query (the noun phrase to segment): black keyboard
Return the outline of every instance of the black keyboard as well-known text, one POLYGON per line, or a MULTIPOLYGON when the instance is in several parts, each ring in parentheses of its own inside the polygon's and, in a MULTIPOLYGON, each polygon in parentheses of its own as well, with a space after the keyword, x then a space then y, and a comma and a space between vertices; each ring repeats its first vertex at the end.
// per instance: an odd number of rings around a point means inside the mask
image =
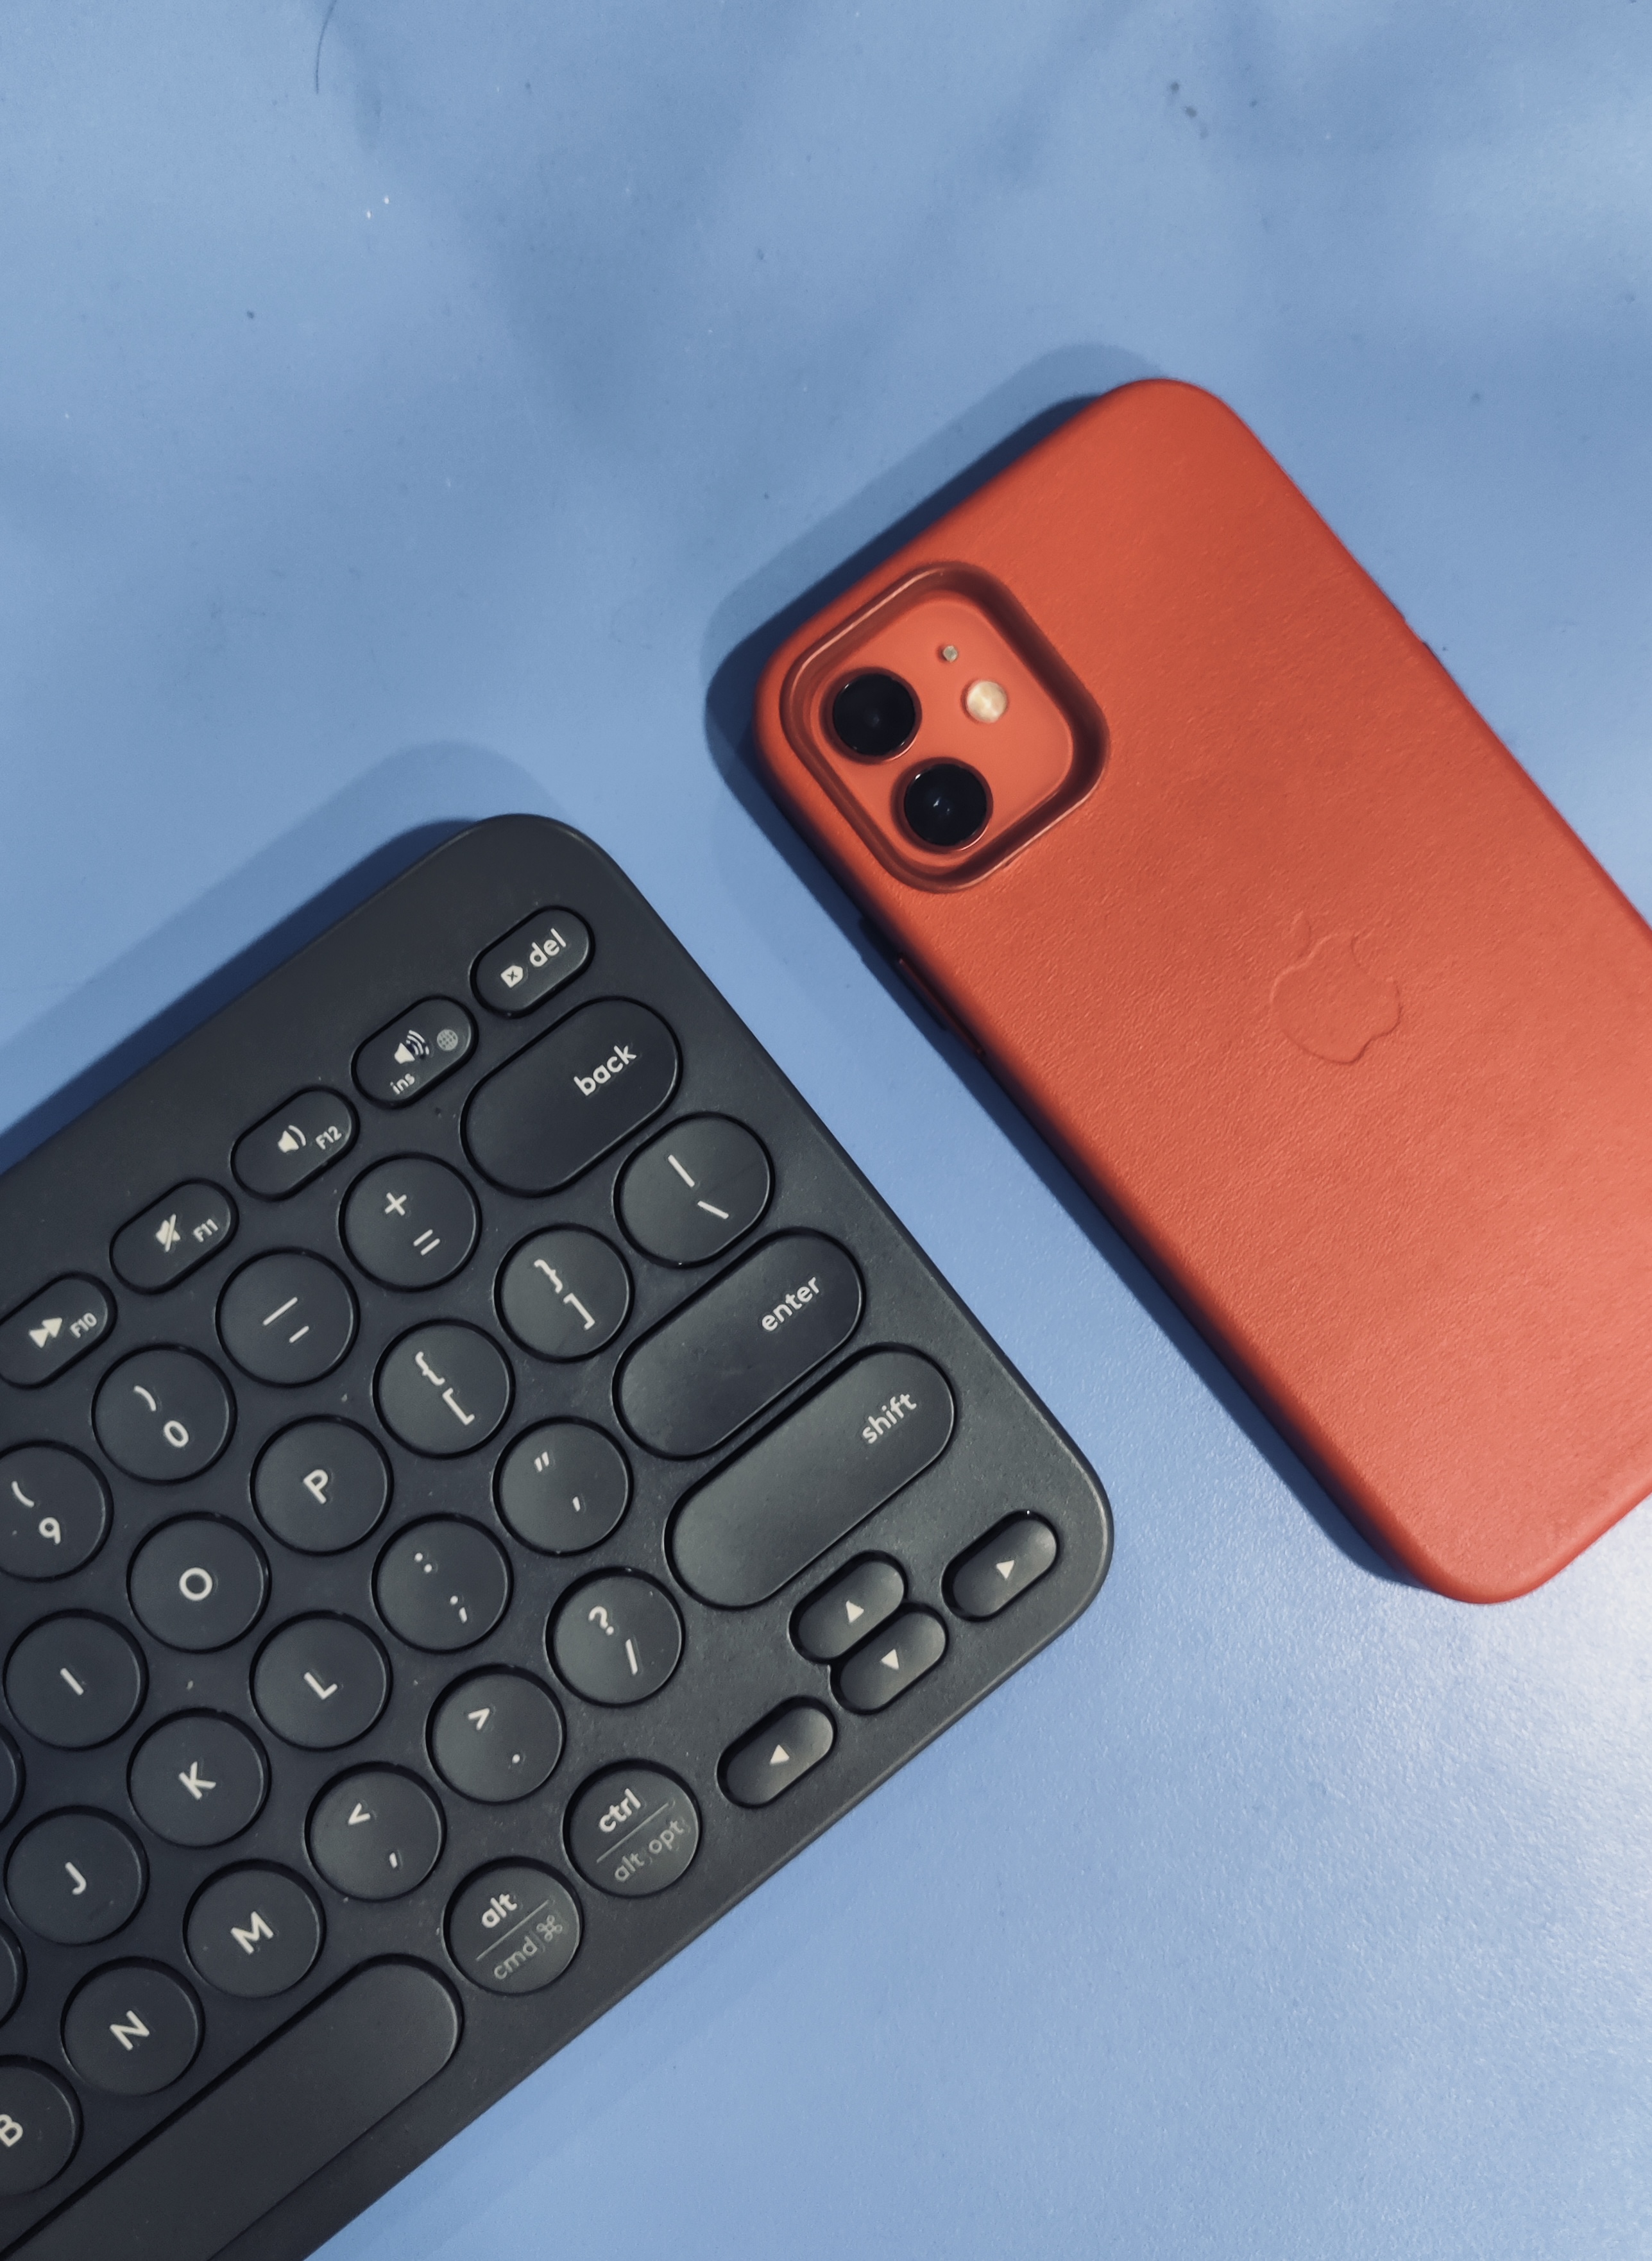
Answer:
POLYGON ((0 2250, 40 2261, 271 2261, 307 2253, 866 1793, 1077 1616, 1105 1575, 1111 1525, 1093 1475, 795 1093, 609 859, 562 826, 513 817, 460 834, 0 1179, 0 1571, 7 1733, 0 1736, 5 1921, 0 1931, 0 2250))

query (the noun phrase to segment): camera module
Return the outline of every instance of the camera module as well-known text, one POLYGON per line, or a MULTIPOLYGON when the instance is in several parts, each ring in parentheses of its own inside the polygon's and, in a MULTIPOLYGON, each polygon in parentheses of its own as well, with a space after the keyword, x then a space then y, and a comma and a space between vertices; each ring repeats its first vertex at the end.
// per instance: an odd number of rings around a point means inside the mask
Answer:
POLYGON ((919 725, 919 707, 913 692, 898 678, 882 671, 868 671, 851 677, 837 693, 830 707, 831 729, 844 749, 857 758, 870 761, 887 759, 909 744, 919 725))
POLYGON ((991 808, 986 781, 973 770, 961 764, 948 761, 930 764, 916 772, 906 786, 901 804, 905 820, 914 835, 927 845, 940 851, 965 846, 983 830, 991 808))

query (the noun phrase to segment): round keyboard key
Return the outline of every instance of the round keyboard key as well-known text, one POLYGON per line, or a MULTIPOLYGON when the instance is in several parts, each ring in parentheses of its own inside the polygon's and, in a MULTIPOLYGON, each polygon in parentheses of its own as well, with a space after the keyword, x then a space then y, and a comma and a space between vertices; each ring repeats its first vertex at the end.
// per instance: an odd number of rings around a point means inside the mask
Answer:
POLYGON ((475 1524, 454 1518, 434 1518, 408 1527, 393 1537, 381 1557, 375 1580, 375 1597, 380 1613, 391 1629, 411 1646, 439 1653, 463 1648, 484 1638, 503 1617, 511 1592, 507 1560, 495 1541, 475 1524))
POLYGON ((71 1997, 63 2021, 63 2047, 72 2066, 89 2086, 116 2095, 147 2096, 168 2087, 186 2071, 199 2049, 203 2028, 199 2007, 190 1989, 169 1972, 151 1963, 114 1964, 92 1975, 71 1997))
POLYGON ((130 1767, 129 1792, 139 1816, 157 1836, 174 1845, 199 1848, 226 1842, 248 1827, 262 1809, 268 1787, 268 1766, 262 1749, 251 1733, 234 1721, 209 1712, 180 1715, 160 1724, 140 1744, 130 1767))
POLYGON ((499 1994, 524 1994, 536 1992, 557 1979, 571 1963, 580 1942, 580 1914, 571 1892, 551 1872, 528 1862, 508 1862, 486 1870, 463 1885, 450 1905, 447 1927, 449 1948, 458 1968, 477 1985, 499 1994))
POLYGON ((109 1528, 110 1505, 106 1488, 93 1468, 75 1453, 53 1445, 27 1445, 0 1456, 0 1573, 32 1582, 61 1576, 84 1565, 100 1547, 109 1528))
POLYGON ((347 1776, 325 1791, 312 1810, 309 1827, 310 1855, 320 1875, 345 1896, 379 1902, 399 1898, 417 1888, 434 1869, 442 1847, 443 1824, 441 1810, 434 1796, 412 1776, 385 1769, 370 1769, 347 1776))
POLYGON ((305 1749, 339 1748, 367 1732, 382 1712, 390 1690, 390 1666, 377 1641, 366 1630, 347 1619, 319 1615, 295 1620, 274 1633, 261 1650, 252 1670, 252 1693, 258 1712, 282 1740, 305 1749))
POLYGON ((265 1526, 286 1545, 305 1553, 330 1554, 356 1545, 376 1527, 388 1507, 391 1489, 391 1468, 380 1448, 363 1432, 340 1420, 317 1419, 300 1423, 277 1436, 260 1458, 253 1477, 253 1503, 265 1526))
POLYGON ((393 1288, 417 1289, 435 1286, 454 1276, 466 1263, 476 1244, 480 1221, 477 1202, 465 1181, 449 1166, 430 1158, 403 1158, 378 1165, 357 1181, 345 1202, 341 1221, 344 1240, 355 1261, 373 1278, 393 1288))
POLYGON ((232 1359, 254 1378, 278 1386, 296 1386, 313 1382, 336 1367, 348 1352, 356 1332, 356 1312, 354 1296, 341 1274, 320 1258, 301 1252, 282 1251, 259 1257, 233 1275, 218 1307, 219 1334, 232 1359))
POLYGON ((78 2110, 70 2092, 42 2067, 14 2062, 0 2064, 0 2199, 23 2196, 44 2187, 66 2168, 75 2150, 79 2133, 78 2110))
POLYGON ((504 1522, 521 1541, 541 1552, 557 1554, 579 1553, 601 1542, 618 1526, 628 1504, 631 1475, 623 1455, 605 1433, 582 1422, 563 1421, 546 1424, 527 1432, 508 1450, 500 1465, 495 1487, 499 1509, 504 1522))
POLYGON ((112 1462, 128 1475, 153 1482, 179 1482, 198 1474, 216 1460, 229 1439, 234 1419, 233 1399, 218 1370, 193 1353, 173 1348, 152 1348, 137 1353, 111 1368, 100 1384, 94 1404, 94 1426, 101 1446, 112 1462))
POLYGON ((671 1678, 683 1651, 682 1619, 667 1594, 649 1578, 625 1573, 612 1573, 585 1582, 565 1598, 552 1620, 549 1649, 558 1671, 570 1686, 590 1701, 609 1705, 634 1705, 654 1694, 671 1678))
POLYGON ((98 1618, 74 1615, 52 1618, 29 1630, 14 1647, 4 1674, 7 1698, 18 1719, 38 1741, 61 1749, 85 1749, 110 1740, 127 1725, 142 1704, 145 1682, 143 1662, 134 1645, 113 1626, 98 1618))
POLYGON ((46 1940, 65 1946, 84 1946, 112 1935, 136 1913, 146 1891, 146 1872, 141 1853, 133 1837, 107 1816, 80 1810, 50 1815, 23 1834, 13 1848, 6 1870, 6 1889, 13 1908, 26 1927, 46 1940))
POLYGON ((488 1338, 471 1327, 455 1324, 439 1324, 420 1329, 392 1346, 379 1367, 377 1387, 379 1412, 390 1432, 412 1450, 434 1457, 449 1457, 475 1449, 496 1432, 509 1409, 513 1377, 502 1354, 488 1338))
POLYGON ((25 1968, 20 1947, 9 1930, 0 1925, 0 2022, 9 2016, 22 1995, 25 1975, 25 1968))
POLYGON ((25 1777, 21 1758, 10 1736, 0 1731, 0 1826, 9 1819, 21 1796, 25 1777))
POLYGON ((257 1546, 232 1523, 202 1516, 181 1520, 158 1529, 139 1548, 129 1572, 129 1590, 134 1612, 147 1630, 167 1645, 192 1653, 221 1648, 241 1636, 254 1624, 263 1608, 269 1588, 269 1569, 257 1546))
POLYGON ((190 1960, 201 1976, 221 1991, 242 1999, 262 1999, 284 1992, 305 1977, 320 1950, 324 1934, 321 1912, 312 1892, 283 1870, 249 1866, 227 1871, 211 1881, 196 1898, 186 1920, 185 1940, 190 1960))
POLYGON ((569 1812, 566 1834, 574 1862, 587 1880, 607 1892, 621 1897, 647 1897, 667 1888, 686 1871, 697 1854, 700 1831, 700 1815, 691 1795, 674 1778, 647 1767, 620 1767, 599 1775, 580 1792, 569 1812))
POLYGON ((435 1765, 449 1786, 469 1798, 488 1805, 513 1802, 538 1790, 556 1769, 564 1745, 563 1720, 553 1697, 539 1683, 514 1672, 500 1670, 478 1674, 453 1688, 438 1704, 431 1719, 430 1745, 435 1765))
POLYGON ((571 1226, 539 1233, 518 1248, 505 1263, 498 1285, 499 1308, 508 1329, 525 1346, 548 1360, 572 1360, 592 1354, 609 1342, 623 1325, 630 1303, 630 1278, 624 1263, 609 1244, 596 1234, 571 1226))
POLYGON ((658 1260, 677 1265, 701 1263, 722 1252, 757 1222, 767 1207, 772 1182, 768 1157, 755 1136, 741 1124, 722 1116, 702 1116, 675 1125, 641 1151, 626 1167, 618 1188, 617 1207, 621 1224, 636 1245, 658 1260))

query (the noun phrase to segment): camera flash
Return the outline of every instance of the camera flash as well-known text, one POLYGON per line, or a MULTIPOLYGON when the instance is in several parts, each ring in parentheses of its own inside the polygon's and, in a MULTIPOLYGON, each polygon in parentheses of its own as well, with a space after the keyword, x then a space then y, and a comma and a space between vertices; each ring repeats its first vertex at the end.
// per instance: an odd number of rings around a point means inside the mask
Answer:
POLYGON ((1001 684, 988 679, 978 679, 970 685, 965 694, 964 706, 972 718, 981 723, 994 723, 1003 716, 1009 703, 1008 693, 1001 684))

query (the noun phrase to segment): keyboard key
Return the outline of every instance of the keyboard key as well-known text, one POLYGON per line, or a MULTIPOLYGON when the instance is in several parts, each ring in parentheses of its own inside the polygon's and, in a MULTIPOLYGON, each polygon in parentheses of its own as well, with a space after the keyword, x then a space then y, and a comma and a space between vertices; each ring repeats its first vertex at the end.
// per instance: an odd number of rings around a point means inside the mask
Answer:
POLYGON ((938 1458, 951 1437, 955 1409, 948 1384, 931 1362, 908 1350, 870 1353, 845 1367, 749 1449, 728 1463, 688 1497, 672 1525, 670 1544, 673 1567, 693 1592, 720 1607, 743 1608, 768 1598, 938 1458))
POLYGON ((116 1237, 111 1252, 114 1271, 128 1286, 151 1295, 173 1286, 226 1245, 236 1230, 235 1207, 226 1194, 210 1182, 194 1181, 178 1186, 126 1224, 116 1237))
POLYGON ((293 1193, 348 1152, 356 1137, 357 1118, 348 1102, 328 1089, 302 1090, 241 1137, 233 1151, 232 1167, 237 1179, 248 1190, 266 1199, 278 1200, 293 1193))
POLYGON ((391 1433, 413 1450, 434 1457, 448 1457, 474 1450, 495 1432, 508 1412, 513 1386, 510 1368, 492 1341, 470 1326, 439 1324, 417 1330, 391 1346, 379 1367, 376 1388, 380 1415, 391 1433))
POLYGON ((632 1159, 621 1178, 617 1199, 618 1215, 628 1234, 640 1248, 660 1261, 679 1265, 700 1264, 720 1253, 755 1224, 767 1207, 772 1181, 767 1154, 754 1135, 743 1125, 722 1116, 707 1116, 675 1124, 632 1159))
POLYGON ((6 1888, 12 1907, 23 1923, 42 1938, 61 1946, 85 1946, 111 1936, 133 1917, 143 1899, 147 1879, 142 1853, 129 1833, 104 1814, 79 1811, 50 1815, 23 1833, 13 1848, 6 1869, 6 1888))
POLYGON ((610 1245, 598 1235, 578 1228, 561 1228, 539 1233, 514 1252, 499 1275, 499 1310, 514 1336, 528 1348, 548 1360, 571 1360, 593 1353, 620 1332, 629 1309, 632 1282, 625 1264, 610 1245))
POLYGON ((482 954, 471 979, 478 998, 494 1012, 514 1016, 531 1011, 581 972, 592 956, 592 937, 584 921, 567 910, 551 908, 537 912, 482 954))
POLYGON ((688 1791, 671 1776, 645 1767, 618 1767, 596 1776, 579 1794, 570 1811, 567 1825, 568 1844, 575 1863, 587 1880, 606 1892, 621 1897, 649 1897, 669 1887, 685 1874, 697 1854, 700 1833, 700 1812, 688 1791))
POLYGON ((913 1610, 897 1618, 839 1668, 836 1676, 838 1697, 850 1708, 865 1713, 880 1711, 939 1662, 948 1644, 945 1631, 939 1619, 925 1611, 913 1610))
POLYGON ((113 1323, 113 1308, 104 1291, 94 1281, 80 1275, 68 1275, 50 1283, 0 1323, 0 1379, 24 1389, 40 1386, 53 1379, 104 1338, 113 1323))
POLYGON ((78 2143, 80 2116, 71 2093, 55 2078, 39 2065, 11 2062, 0 2064, 0 2199, 22 2196, 42 2188, 61 2172, 72 2157, 78 2143))
POLYGON ((293 1621, 271 1636, 256 1658, 252 1675, 252 1696, 260 1715, 283 1741, 306 1749, 337 1749, 365 1733, 380 1715, 388 1698, 391 1681, 389 1664, 377 1641, 366 1630, 345 1618, 317 1615, 293 1621))
POLYGON ((463 1064, 475 1045, 475 1023, 464 1008, 441 996, 424 1000, 368 1040, 357 1053, 354 1072, 358 1085, 367 1096, 387 1107, 402 1107, 463 1064))
POLYGON ((9 1930, 0 1925, 0 2022, 9 2016, 22 1995, 25 1977, 25 1968, 20 1947, 9 1930))
POLYGON ((722 1762, 722 1779, 729 1796, 736 1803, 751 1809, 766 1805, 829 1755, 837 1736, 832 1717, 818 1705, 797 1703, 775 1715, 729 1749, 722 1762))
POLYGON ((269 1589, 269 1569, 260 1548, 235 1525, 214 1518, 198 1517, 175 1522, 154 1532, 137 1551, 128 1578, 133 1610, 147 1630, 170 1647, 194 1653, 223 1647, 244 1634, 261 1614, 269 1589))
POLYGON ((339 1420, 320 1419, 300 1423, 277 1435, 260 1457, 253 1478, 254 1507, 268 1529, 284 1544, 298 1551, 320 1554, 339 1552, 357 1543, 376 1527, 388 1507, 392 1487, 389 1465, 378 1446, 363 1432, 339 1420))
POLYGON ((0 1456, 0 1572, 25 1580, 51 1579, 79 1568, 97 1553, 109 1529, 110 1498, 100 1475, 79 1455, 56 1445, 26 1445, 0 1456))
MULTIPOLYGON (((351 1977, 126 2159, 32 2238, 27 2261, 89 2261, 89 2257, 164 2257, 164 2261, 208 2261, 423 2086, 451 2058, 461 2028, 449 1988, 422 1966, 405 1962, 375 1963, 351 1977), (134 2224, 145 2243, 134 2248, 134 2224)), ((18 2068, 0 2067, 0 2110, 13 2095, 18 2068)), ((0 2152, 0 2178, 25 2145, 0 2152)))
POLYGON ((471 1646, 492 1630, 504 1614, 511 1594, 507 1559, 494 1540, 475 1524, 456 1518, 432 1518, 397 1532, 381 1557, 375 1580, 375 1597, 381 1615, 392 1632, 412 1646, 432 1652, 450 1652, 471 1646))
POLYGON ((105 1454, 125 1473, 152 1482, 180 1482, 199 1474, 215 1461, 228 1441, 234 1422, 234 1403, 226 1382, 212 1366, 192 1352, 173 1348, 154 1348, 139 1352, 112 1367, 97 1388, 93 1413, 95 1432, 105 1454))
POLYGON ((618 1571, 593 1578, 569 1594, 552 1619, 549 1647, 553 1662, 568 1684, 589 1701, 607 1705, 625 1705, 643 1701, 663 1687, 674 1671, 682 1653, 683 1630, 679 1615, 665 1591, 645 1576, 618 1571))
POLYGON ((665 1456, 692 1458, 715 1448, 846 1340, 858 1322, 862 1299, 859 1274, 844 1251, 816 1233, 788 1233, 756 1249, 644 1339, 629 1355, 620 1375, 616 1399, 624 1422, 646 1446, 665 1456))
POLYGON ((345 1777, 325 1792, 312 1813, 308 1835, 311 1855, 319 1874, 346 1897, 377 1901, 393 1900, 416 1889, 435 1866, 443 1842, 443 1818, 435 1797, 411 1776, 387 1769, 367 1769, 345 1777))
POLYGON ((320 1910, 312 1892, 287 1872, 263 1867, 245 1867, 223 1873, 205 1885, 190 1906, 184 1936, 190 1960, 201 1976, 221 1991, 245 1999, 266 1999, 290 1990, 307 1975, 320 1950, 325 1932, 320 1910))
POLYGON ((190 1990, 170 1972, 148 1963, 131 1963, 102 1970, 83 1984, 68 2002, 63 2022, 64 2049, 72 2066, 89 2086, 119 2096, 147 2096, 172 2085, 187 2070, 198 2052, 202 2035, 201 2012, 190 1990))
POLYGON ((281 1251, 257 1258, 233 1277, 219 1305, 219 1331, 230 1355, 243 1370, 264 1382, 288 1387, 311 1382, 331 1370, 344 1358, 355 1336, 357 1308, 344 1276, 322 1259, 304 1252, 281 1251))
POLYGON ((344 1240, 353 1258, 369 1275, 391 1287, 416 1289, 435 1286, 456 1274, 467 1261, 476 1244, 481 1219, 476 1201, 463 1178, 445 1165, 427 1157, 411 1157, 382 1163, 359 1180, 346 1200, 341 1222, 344 1240))
POLYGON ((25 1777, 22 1761, 10 1736, 0 1730, 0 1826, 9 1820, 21 1796, 25 1777))
POLYGON ((206 1712, 178 1715, 154 1728, 134 1753, 127 1784, 134 1808, 149 1830, 170 1844, 202 1848, 226 1842, 248 1827, 262 1809, 268 1787, 268 1768, 262 1748, 249 1732, 231 1719, 206 1712))
POLYGON ((5 1690, 12 1711, 24 1727, 40 1741, 59 1749, 87 1749, 113 1738, 131 1721, 142 1703, 145 1683, 144 1663, 134 1644, 119 1629, 100 1618, 76 1614, 54 1617, 32 1627, 16 1644, 5 1669, 5 1690))
POLYGON ((904 1576, 894 1564, 879 1558, 866 1557, 851 1565, 801 1608, 794 1623, 794 1639, 801 1652, 817 1662, 832 1663, 875 1631, 900 1608, 907 1596, 904 1576))
POLYGON ((469 1102, 464 1119, 464 1139, 472 1159, 485 1175, 509 1190, 528 1195, 546 1195, 570 1182, 662 1108, 677 1083, 679 1062, 675 1038, 660 1017, 641 1004, 607 1000, 577 1010, 480 1084, 469 1102))
POLYGON ((437 1769, 451 1788, 480 1803, 504 1805, 528 1795, 548 1780, 561 1756, 564 1732, 560 1712, 550 1693, 537 1682, 518 1673, 502 1670, 478 1674, 450 1690, 439 1703, 431 1720, 430 1748, 437 1769))
POLYGON ((545 1554, 577 1554, 601 1542, 620 1525, 628 1503, 631 1475, 623 1455, 605 1432, 580 1422, 547 1422, 527 1432, 512 1446, 500 1464, 496 1486, 499 1511, 509 1529, 526 1544, 545 1554))
POLYGON ((469 1881, 455 1898, 449 1913, 447 1932, 449 1949, 457 1966, 473 1983, 499 1994, 523 1994, 536 1992, 557 1979, 570 1964, 580 1942, 578 1907, 564 1884, 550 1872, 528 1862, 509 1862, 491 1867, 469 1881))
POLYGON ((1054 1532, 1039 1518, 1026 1513, 1009 1519, 953 1564, 947 1584, 952 1606, 963 1616, 980 1620, 994 1616, 1047 1573, 1056 1561, 1058 1547, 1054 1532))

